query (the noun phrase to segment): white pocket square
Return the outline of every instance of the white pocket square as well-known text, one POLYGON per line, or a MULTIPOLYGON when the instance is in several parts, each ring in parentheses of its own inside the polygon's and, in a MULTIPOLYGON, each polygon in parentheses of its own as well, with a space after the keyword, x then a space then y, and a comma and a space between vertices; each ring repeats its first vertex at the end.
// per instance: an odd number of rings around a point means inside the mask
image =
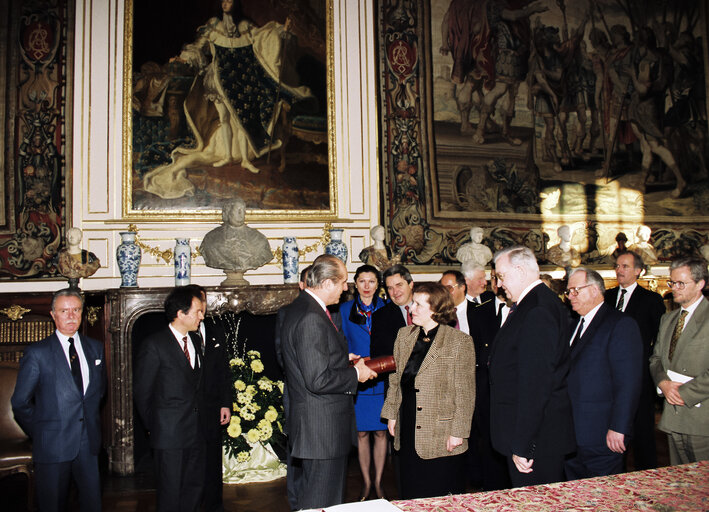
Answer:
POLYGON ((102 361, 100 359, 96 359, 95 361, 95 365, 97 366, 101 364, 102 361))

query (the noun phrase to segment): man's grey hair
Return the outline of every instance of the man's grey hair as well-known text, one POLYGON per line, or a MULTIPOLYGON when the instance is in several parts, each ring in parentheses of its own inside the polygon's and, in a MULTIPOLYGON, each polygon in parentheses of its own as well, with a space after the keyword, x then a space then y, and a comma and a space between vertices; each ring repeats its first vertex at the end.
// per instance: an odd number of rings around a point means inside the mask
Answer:
POLYGON ((477 262, 471 261, 467 261, 462 264, 460 272, 464 275, 465 278, 473 278, 474 274, 479 271, 485 272, 485 268, 477 262))
POLYGON ((605 286, 604 281, 602 277, 597 271, 584 267, 579 267, 572 270, 569 275, 569 278, 575 274, 579 272, 584 272, 586 275, 586 284, 593 285, 597 288, 602 295, 605 293, 605 286))
POLYGON ((501 250, 496 253, 493 260, 496 265, 500 257, 507 255, 509 259, 510 264, 521 266, 538 277, 539 273, 539 267, 535 256, 532 250, 526 246, 516 245, 501 250))
POLYGON ((709 272, 706 261, 702 259, 693 257, 688 257, 686 258, 682 258, 672 261, 670 265, 670 271, 683 267, 688 267, 694 281, 698 283, 700 280, 704 280, 704 289, 709 283, 709 272))
POLYGON ((62 297, 75 297, 79 299, 83 308, 84 304, 84 300, 83 296, 80 291, 70 288, 65 288, 55 292, 52 298, 51 305, 51 310, 55 312, 55 305, 57 300, 62 297))
POLYGON ((324 282, 329 279, 334 282, 343 277, 341 271, 340 265, 342 261, 334 255, 324 254, 317 257, 314 261, 307 273, 306 284, 307 288, 320 288, 324 282))

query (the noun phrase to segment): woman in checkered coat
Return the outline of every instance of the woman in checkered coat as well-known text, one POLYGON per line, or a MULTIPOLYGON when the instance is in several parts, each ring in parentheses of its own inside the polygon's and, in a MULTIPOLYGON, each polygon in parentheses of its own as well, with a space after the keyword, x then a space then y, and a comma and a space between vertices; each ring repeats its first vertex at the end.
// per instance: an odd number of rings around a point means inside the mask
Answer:
POLYGON ((473 341, 470 336, 448 325, 455 321, 455 307, 447 290, 438 283, 415 283, 413 292, 412 324, 399 330, 394 348, 397 371, 390 376, 390 384, 381 416, 388 420, 388 429, 395 441, 394 445, 400 457, 400 499, 408 499, 462 493, 465 485, 463 453, 467 450, 475 399, 475 357, 473 341))

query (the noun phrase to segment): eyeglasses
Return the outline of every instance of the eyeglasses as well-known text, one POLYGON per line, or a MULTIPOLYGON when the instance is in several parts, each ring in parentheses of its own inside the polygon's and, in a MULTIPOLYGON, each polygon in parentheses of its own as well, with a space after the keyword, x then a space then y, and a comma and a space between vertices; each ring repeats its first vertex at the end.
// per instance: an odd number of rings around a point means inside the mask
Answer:
POLYGON ((564 293, 567 297, 570 296, 578 296, 579 292, 583 289, 591 285, 592 284, 588 284, 583 286, 570 288, 565 290, 564 293))
POLYGON ((451 293, 458 287, 461 285, 457 284, 451 285, 442 285, 451 293))
MULTIPOLYGON (((673 288, 677 288, 679 290, 683 290, 688 283, 689 285, 689 283, 681 281, 671 281, 671 280, 667 282, 667 286, 671 289, 673 288)), ((694 283, 697 281, 691 281, 690 282, 694 283)))

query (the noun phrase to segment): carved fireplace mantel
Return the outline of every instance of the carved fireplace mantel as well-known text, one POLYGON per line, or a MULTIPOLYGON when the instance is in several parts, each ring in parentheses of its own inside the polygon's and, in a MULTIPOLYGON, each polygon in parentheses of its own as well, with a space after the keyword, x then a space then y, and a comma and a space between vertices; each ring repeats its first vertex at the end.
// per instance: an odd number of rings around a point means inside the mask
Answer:
MULTIPOLYGON (((135 469, 134 452, 134 434, 132 354, 132 341, 131 336, 136 320, 146 313, 162 313, 164 300, 172 288, 122 288, 108 291, 106 295, 106 306, 110 314, 109 328, 110 348, 107 352, 109 379, 109 391, 106 407, 110 409, 111 434, 109 439, 104 439, 104 443, 107 447, 110 471, 120 475, 132 475, 135 469)), ((257 315, 272 314, 295 299, 299 291, 297 285, 255 285, 251 286, 229 288, 215 287, 207 288, 208 314, 218 314, 227 311, 239 312, 246 311, 257 315)))

